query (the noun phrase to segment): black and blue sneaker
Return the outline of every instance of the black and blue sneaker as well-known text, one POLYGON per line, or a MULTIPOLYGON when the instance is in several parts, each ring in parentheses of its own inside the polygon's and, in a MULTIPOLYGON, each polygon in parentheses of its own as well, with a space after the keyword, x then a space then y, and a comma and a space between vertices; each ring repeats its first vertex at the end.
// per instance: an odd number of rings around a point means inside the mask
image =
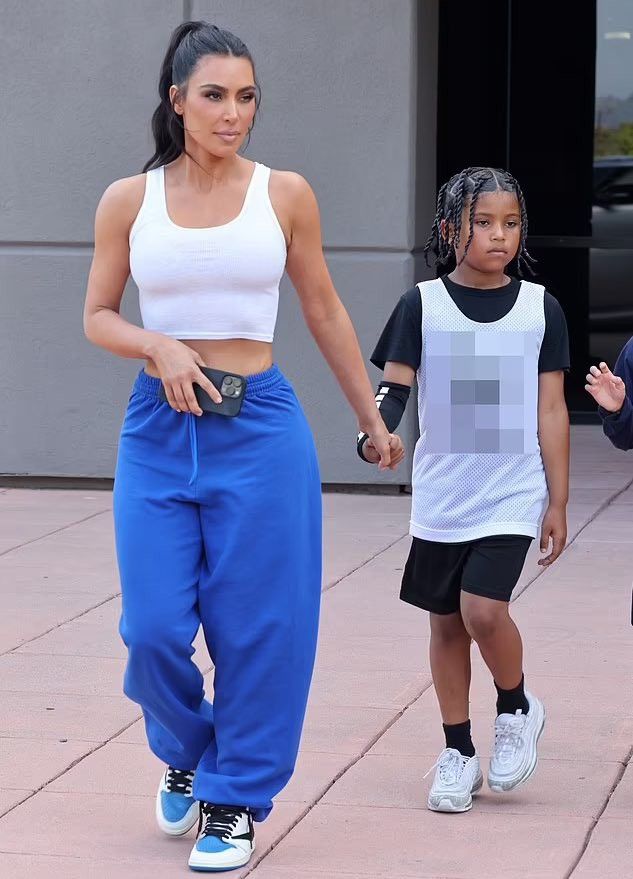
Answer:
POLYGON ((171 767, 167 767, 159 786, 156 799, 156 818, 159 828, 166 834, 172 836, 182 836, 192 829, 199 819, 200 805, 193 797, 192 791, 194 775, 194 770, 181 770, 171 767))
POLYGON ((199 822, 198 837, 189 859, 189 866, 193 871, 208 872, 217 872, 235 869, 247 865, 255 849, 254 840, 254 827, 251 812, 241 807, 219 806, 201 801, 199 822))

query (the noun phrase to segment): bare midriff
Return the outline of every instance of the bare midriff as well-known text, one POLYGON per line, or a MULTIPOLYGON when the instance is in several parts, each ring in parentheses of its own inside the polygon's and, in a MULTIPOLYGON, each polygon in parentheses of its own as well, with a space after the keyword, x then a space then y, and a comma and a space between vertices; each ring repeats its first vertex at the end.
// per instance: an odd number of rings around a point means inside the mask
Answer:
MULTIPOLYGON (((187 345, 199 353, 208 367, 234 373, 245 376, 258 374, 269 369, 273 363, 273 347, 271 343, 240 339, 229 340, 181 340, 187 345)), ((153 361, 147 360, 145 370, 149 375, 160 377, 153 361)))

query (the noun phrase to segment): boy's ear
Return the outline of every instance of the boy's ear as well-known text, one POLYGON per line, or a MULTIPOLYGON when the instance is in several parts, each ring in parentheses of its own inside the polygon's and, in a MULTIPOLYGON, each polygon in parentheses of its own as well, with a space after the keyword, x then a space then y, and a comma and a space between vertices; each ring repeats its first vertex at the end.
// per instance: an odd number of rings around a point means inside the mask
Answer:
POLYGON ((454 235, 454 231, 451 225, 447 221, 446 219, 442 219, 440 223, 440 233, 442 237, 449 245, 452 243, 454 235))

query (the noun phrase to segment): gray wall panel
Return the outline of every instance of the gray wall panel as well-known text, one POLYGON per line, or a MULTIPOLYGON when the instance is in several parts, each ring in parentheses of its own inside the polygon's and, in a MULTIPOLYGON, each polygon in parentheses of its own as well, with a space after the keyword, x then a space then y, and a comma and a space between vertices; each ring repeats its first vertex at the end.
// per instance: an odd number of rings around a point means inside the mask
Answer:
POLYGON ((149 120, 157 101, 158 72, 170 30, 181 20, 182 3, 175 0, 112 0, 106 4, 88 0, 66 0, 62 3, 31 0, 27 3, 2 4, 2 25, 0 29, 0 115, 2 119, 3 169, 11 168, 11 173, 3 173, 0 194, 0 241, 92 241, 94 210, 101 193, 112 180, 137 173, 150 153, 149 120))
POLYGON ((233 31, 245 41, 254 57, 263 92, 262 114, 253 135, 249 154, 274 167, 292 169, 304 174, 315 188, 323 216, 324 241, 327 246, 411 248, 413 237, 410 207, 415 141, 415 117, 410 112, 416 90, 414 14, 415 0, 316 0, 299 4, 294 0, 193 0, 194 17, 201 17, 233 31))
MULTIPOLYGON (((417 86, 415 91, 413 113, 416 118, 415 185, 411 188, 416 199, 411 212, 414 217, 414 245, 416 249, 422 248, 428 237, 435 214, 436 196, 436 162, 437 106, 438 38, 439 12, 437 3, 424 0, 417 5, 417 28, 418 38, 416 46, 417 86)), ((422 274, 417 274, 418 279, 422 279, 422 274)))
MULTIPOLYGON (((139 367, 139 362, 124 360, 92 346, 84 338, 81 325, 84 287, 91 257, 90 251, 77 248, 13 249, 0 251, 0 324, 2 336, 0 353, 0 472, 60 476, 113 476, 117 437, 133 376, 139 367)), ((138 320, 134 290, 126 296, 125 315, 131 320, 138 320)))

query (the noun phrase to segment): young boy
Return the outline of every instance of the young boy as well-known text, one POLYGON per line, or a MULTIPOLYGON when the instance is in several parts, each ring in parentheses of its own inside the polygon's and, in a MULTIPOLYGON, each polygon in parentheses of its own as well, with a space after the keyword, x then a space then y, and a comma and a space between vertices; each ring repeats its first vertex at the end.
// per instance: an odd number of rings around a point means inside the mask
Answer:
MULTIPOLYGON (((411 531, 413 542, 403 577, 401 599, 430 612, 431 628, 430 662, 446 739, 427 804, 434 811, 465 812, 484 781, 471 737, 469 707, 471 638, 476 641, 498 689, 494 749, 487 780, 494 791, 509 791, 528 780, 537 765, 537 743, 546 718, 542 702, 524 688, 522 639, 507 609, 549 494, 549 501, 541 526, 541 553, 549 553, 538 564, 551 565, 565 547, 568 492, 569 426, 562 379, 569 366, 567 328, 560 304, 540 286, 507 276, 504 269, 515 260, 525 264, 531 259, 525 248, 527 221, 524 199, 517 182, 506 172, 487 168, 469 168, 454 176, 439 192, 436 218, 424 254, 433 251, 440 266, 456 263, 451 274, 419 284, 400 299, 379 341, 371 361, 385 372, 375 400, 391 432, 402 416, 416 371, 419 391, 420 438, 414 454, 411 531)), ((374 463, 378 456, 365 436, 358 436, 358 452, 365 459, 374 463)))

